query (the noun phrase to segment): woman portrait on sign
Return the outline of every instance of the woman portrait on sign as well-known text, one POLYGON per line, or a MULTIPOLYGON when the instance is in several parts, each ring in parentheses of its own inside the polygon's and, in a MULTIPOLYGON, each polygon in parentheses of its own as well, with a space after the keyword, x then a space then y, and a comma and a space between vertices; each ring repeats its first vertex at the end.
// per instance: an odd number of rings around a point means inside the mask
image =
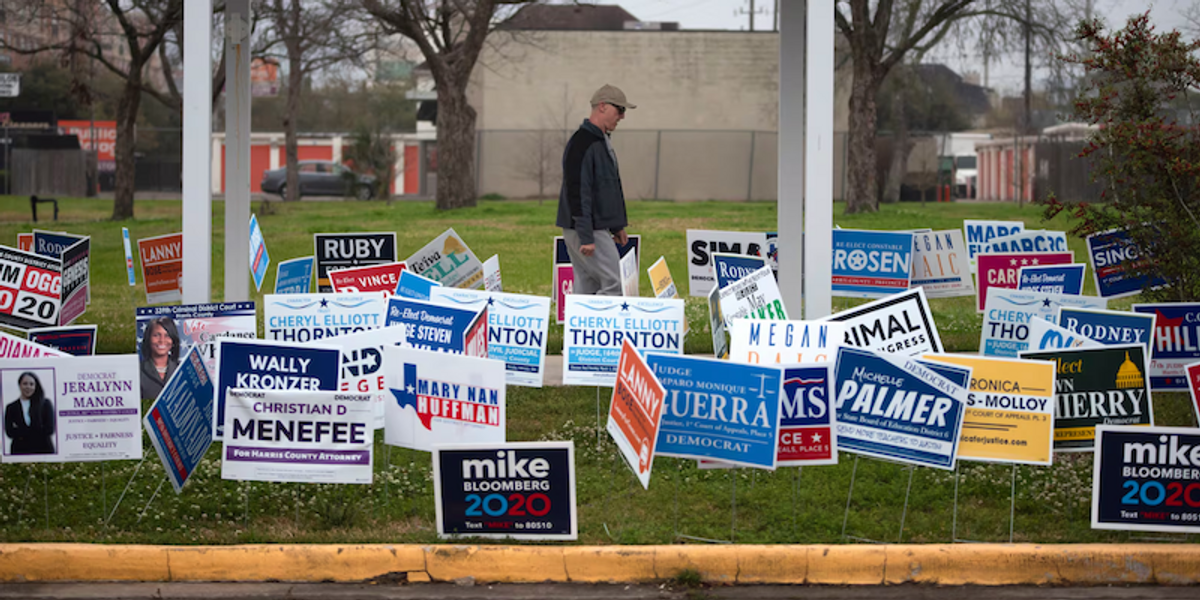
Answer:
POLYGON ((178 367, 180 358, 180 337, 173 319, 164 316, 153 319, 147 326, 143 334, 140 350, 141 358, 140 379, 141 395, 143 399, 152 400, 157 399, 163 388, 178 367))
POLYGON ((5 435, 11 443, 9 455, 50 454, 55 453, 53 438, 55 431, 55 411, 52 401, 46 397, 41 381, 35 373, 28 371, 20 373, 17 380, 19 397, 5 407, 4 418, 5 435))

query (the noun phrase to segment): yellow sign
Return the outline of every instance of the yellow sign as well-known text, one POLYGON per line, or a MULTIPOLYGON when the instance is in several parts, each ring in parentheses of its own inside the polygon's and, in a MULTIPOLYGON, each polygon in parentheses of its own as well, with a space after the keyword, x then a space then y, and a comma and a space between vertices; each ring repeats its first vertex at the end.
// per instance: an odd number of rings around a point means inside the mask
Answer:
POLYGON ((972 375, 958 452, 958 459, 979 461, 1043 465, 1051 465, 1054 434, 1054 404, 1055 362, 992 357, 943 354, 928 354, 922 357, 930 361, 972 367, 972 375))
MULTIPOLYGON (((664 257, 661 257, 647 269, 655 298, 659 299, 668 298, 678 299, 680 297, 677 290, 664 257)), ((688 331, 688 323, 685 315, 683 326, 685 336, 688 331)))

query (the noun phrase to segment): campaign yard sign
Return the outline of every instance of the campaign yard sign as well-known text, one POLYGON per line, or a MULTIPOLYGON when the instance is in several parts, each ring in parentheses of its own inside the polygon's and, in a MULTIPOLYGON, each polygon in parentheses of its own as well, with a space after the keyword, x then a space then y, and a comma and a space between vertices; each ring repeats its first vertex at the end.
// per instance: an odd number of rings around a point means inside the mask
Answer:
POLYGON ((1161 277, 1144 274, 1139 275, 1138 271, 1147 267, 1149 263, 1142 255, 1142 251, 1124 229, 1114 229, 1090 235, 1086 238, 1089 260, 1093 270, 1098 295, 1107 298, 1116 298, 1135 295, 1147 288, 1151 289, 1167 285, 1167 281, 1161 277))
POLYGON ((481 289, 484 285, 483 265, 452 228, 446 231, 417 251, 405 261, 415 273, 436 281, 447 287, 455 287, 481 289))
POLYGON ((787 320, 773 321, 738 319, 733 322, 731 328, 731 346, 729 360, 749 364, 781 364, 831 362, 836 358, 836 351, 844 336, 844 324, 835 322, 823 321, 797 321, 787 320))
POLYGON ((138 245, 142 278, 146 290, 147 304, 157 304, 182 301, 182 247, 183 237, 181 232, 154 237, 138 239, 138 245))
POLYGON ((976 266, 976 255, 982 252, 993 239, 1005 237, 1023 231, 1026 225, 1022 222, 1016 221, 975 220, 963 220, 963 227, 965 234, 969 261, 972 271, 975 272, 976 266))
POLYGON ((385 442, 391 445, 432 452, 437 445, 470 443, 503 444, 506 440, 506 389, 504 363, 485 358, 439 353, 407 347, 391 346, 383 348, 390 397, 385 403, 385 442))
POLYGON ((498 255, 494 255, 483 262, 484 282, 484 290, 490 292, 499 292, 503 291, 502 278, 498 255))
POLYGON ((614 385, 623 341, 627 339, 641 352, 662 352, 681 355, 683 348, 682 322, 684 315, 683 300, 572 295, 566 297, 566 324, 564 330, 563 354, 565 360, 563 378, 564 385, 590 385, 610 387, 614 385))
POLYGON ((576 505, 576 482, 573 441, 560 442, 531 442, 440 446, 432 453, 438 535, 442 538, 475 537, 538 540, 577 540, 578 520, 576 505))
POLYGON ((24 330, 43 327, 60 325, 60 317, 62 281, 61 260, 57 258, 50 258, 30 252, 24 252, 8 247, 0 246, 0 325, 24 330))
MULTIPOLYGON (((659 299, 668 298, 679 299, 680 297, 676 286, 673 281, 669 268, 664 257, 660 256, 660 258, 647 270, 653 291, 654 297, 659 299)), ((683 322, 685 337, 688 332, 688 323, 686 319, 683 322)), ((561 317, 559 321, 561 324, 561 317)))
POLYGON ((74 325, 76 326, 41 328, 28 330, 29 340, 38 344, 54 348, 72 356, 86 356, 95 354, 97 331, 97 325, 74 325))
POLYGON ((58 357, 71 355, 55 348, 17 337, 0 331, 0 358, 6 359, 17 358, 58 357))
POLYGON ((1190 395, 1194 416, 1199 424, 1200 422, 1200 362, 1190 364, 1185 367, 1185 371, 1188 383, 1188 391, 1190 395))
POLYGON ((431 302, 476 311, 487 310, 487 357, 506 363, 506 379, 508 384, 530 387, 542 387, 545 374, 546 342, 548 335, 550 303, 548 298, 518 294, 472 290, 457 288, 438 287, 431 290, 431 302))
POLYGON ((1086 265, 1082 263, 1058 265, 1022 266, 1018 272, 1018 284, 1017 289, 1024 291, 1044 292, 1075 295, 1082 294, 1086 265))
POLYGON ((339 293, 264 295, 264 339, 288 342, 307 342, 382 327, 386 295, 382 292, 365 292, 361 293, 339 293))
POLYGON ((725 320, 726 329, 732 322, 739 319, 755 319, 784 320, 788 318, 777 283, 769 266, 765 266, 719 290, 721 313, 725 320))
POLYGON ((729 356, 729 341, 725 325, 725 321, 720 308, 720 289, 713 285, 710 291, 707 300, 712 341, 714 356, 721 360, 729 356))
POLYGON ((443 286, 438 282, 416 274, 411 271, 406 269, 399 274, 397 285, 394 292, 394 295, 405 298, 420 300, 429 300, 433 288, 443 286))
POLYGON ((1075 332, 1104 345, 1110 345, 1136 343, 1143 345, 1149 355, 1155 329, 1154 324, 1156 316, 1154 314, 1071 307, 1064 306, 1060 309, 1057 322, 1070 331, 1075 332))
POLYGON ((712 253, 712 262, 716 278, 717 287, 724 288, 752 274, 767 265, 767 260, 761 257, 721 253, 712 253))
POLYGON ((59 325, 67 325, 84 313, 90 301, 90 236, 73 244, 61 253, 61 270, 62 274, 60 295, 61 303, 59 318, 59 325))
POLYGON ((377 265, 371 265, 334 270, 330 270, 328 274, 334 293, 349 293, 382 292, 388 295, 392 295, 398 286, 401 273, 405 271, 407 267, 405 262, 397 262, 377 265))
POLYGON ((688 229, 686 235, 689 260, 688 264, 689 294, 694 297, 705 297, 716 285, 715 274, 712 266, 712 253, 738 254, 766 258, 768 254, 767 235, 763 232, 742 232, 699 230, 688 229))
POLYGON ((378 233, 324 233, 314 234, 314 251, 318 293, 328 293, 334 291, 328 276, 329 270, 397 262, 396 237, 395 232, 380 232, 378 233))
POLYGON ((226 420, 226 396, 229 390, 338 391, 341 362, 341 350, 335 346, 312 343, 296 344, 256 340, 220 339, 218 343, 217 362, 215 373, 215 400, 213 412, 215 439, 223 439, 226 420))
POLYGON ((181 362, 179 367, 167 382, 143 420, 143 426, 162 463, 176 493, 181 493, 183 487, 202 459, 212 442, 212 416, 214 392, 213 383, 198 348, 193 347, 181 362))
POLYGON ((930 352, 941 352, 942 344, 923 289, 917 288, 867 303, 833 315, 821 320, 842 323, 845 329, 842 345, 878 352, 899 354, 905 356, 917 356, 930 352))
POLYGON ((61 258, 63 252, 71 246, 88 237, 62 232, 54 232, 34 229, 33 234, 31 252, 50 258, 61 258))
POLYGON ((1012 289, 990 288, 988 294, 981 331, 979 352, 984 355, 1015 357, 1022 351, 1029 348, 1030 324, 1040 319, 1055 323, 1058 311, 1066 307, 1104 309, 1107 300, 1093 296, 1083 296, 1036 292, 1026 292, 1012 289))
POLYGON ((618 375, 612 394, 606 428, 625 460, 637 477, 644 489, 648 489, 666 392, 644 359, 628 341, 624 339, 618 366, 618 375))
POLYGON ((638 257, 635 251, 620 258, 619 262, 620 274, 622 286, 622 295, 630 297, 639 297, 638 264, 639 266, 638 257))
POLYGON ((823 362, 799 366, 788 366, 784 368, 783 394, 780 406, 781 415, 777 449, 777 467, 837 464, 838 447, 835 432, 835 412, 832 405, 833 375, 833 362, 823 362))
POLYGON ((174 327, 179 338, 179 356, 185 356, 194 346, 199 348, 207 370, 211 375, 216 373, 218 340, 227 339, 256 340, 257 336, 256 310, 255 302, 241 302, 143 307, 136 309, 136 344, 139 360, 144 361, 147 357, 142 355, 143 343, 148 325, 157 320, 167 319, 174 327))
POLYGON ((1162 303, 1158 304, 1133 304, 1132 312, 1155 315, 1155 326, 1149 371, 1152 388, 1158 390, 1184 390, 1188 387, 1184 368, 1186 364, 1200 360, 1200 303, 1162 303))
POLYGON ((139 372, 135 355, 105 355, 101 356, 6 359, 0 367, 0 398, 4 399, 6 424, 1 442, 3 462, 75 462, 133 459, 142 458, 140 422, 141 404, 138 390, 139 372), (41 408, 30 406, 30 420, 26 425, 22 415, 20 383, 31 375, 43 392, 41 408), (21 434, 19 438, 13 438, 14 427, 21 434))
POLYGON ((973 296, 975 292, 967 250, 960 229, 913 233, 913 249, 910 288, 923 288, 928 298, 967 296, 973 296))
POLYGON ((393 296, 387 300, 384 327, 404 327, 407 345, 417 349, 481 357, 488 357, 488 324, 489 312, 486 306, 480 309, 455 307, 412 299, 393 296))
POLYGON ((1029 330, 1028 339, 1028 349, 1033 350, 1091 347, 1099 347, 1101 344, 1042 318, 1034 318, 1028 325, 1029 330))
POLYGON ((988 290, 992 288, 1017 289, 1019 284, 1019 272, 1022 267, 1032 266, 1069 264, 1073 262, 1073 252, 1062 252, 1060 253, 982 253, 976 256, 978 278, 977 285, 977 312, 984 312, 988 290))
POLYGON ((1068 251, 1066 233, 1061 231, 1039 230, 1025 230, 1006 236, 994 238, 985 248, 982 252, 987 253, 1016 252, 1063 252, 1068 251))
POLYGON ((18 233, 17 249, 27 252, 33 252, 33 233, 18 233))
POLYGON ((1038 361, 949 354, 930 354, 923 357, 926 361, 970 367, 973 371, 967 400, 958 457, 962 460, 1040 465, 1052 465, 1052 447, 1054 435, 1054 387, 1056 363, 1049 361, 1038 361))
POLYGON ((1190 533, 1200 532, 1200 483, 1196 482, 1200 465, 1200 431, 1192 428, 1101 426, 1096 427, 1097 445, 1094 461, 1091 525, 1093 529, 1101 529, 1190 533))
POLYGON ((647 363, 667 393, 655 453, 662 456, 697 459, 711 459, 742 466, 775 470, 783 376, 783 370, 774 366, 747 365, 713 359, 654 353, 647 354, 647 363))
POLYGON ((839 351, 835 369, 837 442, 840 449, 868 456, 923 466, 952 470, 957 458, 971 372, 967 367, 945 366, 936 371, 914 359, 843 347, 839 351))
POLYGON ((383 362, 383 348, 389 346, 401 346, 406 344, 405 327, 384 327, 325 339, 324 343, 339 347, 341 351, 340 391, 352 393, 364 393, 372 395, 375 417, 373 428, 383 428, 384 406, 389 396, 383 362))
POLYGON ((278 391, 234 389, 227 393, 224 427, 226 434, 222 450, 221 470, 223 480, 310 483, 367 484, 372 483, 372 463, 374 419, 373 398, 368 394, 351 394, 333 391, 278 391))
POLYGON ((913 234, 909 232, 899 232, 834 229, 832 233, 833 252, 832 283, 832 295, 847 297, 878 297, 898 292, 908 288, 910 283, 913 245, 913 234))
POLYGON ((255 214, 251 215, 249 226, 249 267, 256 286, 256 291, 260 291, 270 263, 270 257, 265 244, 265 240, 255 214))
POLYGON ((126 268, 128 283, 131 287, 136 285, 136 281, 135 274, 133 257, 131 249, 131 245, 130 234, 128 228, 122 227, 123 248, 125 256, 126 268))
POLYGON ((1136 344, 1106 346, 1095 348, 1077 348, 1020 353, 1020 359, 1055 360, 1057 367, 1055 403, 1055 451, 1088 451, 1094 448, 1095 429, 1096 425, 1153 425, 1153 408, 1146 372, 1145 347, 1136 344))
POLYGON ((277 267, 276 279, 274 291, 275 294, 307 294, 311 292, 314 258, 310 256, 280 262, 277 267))

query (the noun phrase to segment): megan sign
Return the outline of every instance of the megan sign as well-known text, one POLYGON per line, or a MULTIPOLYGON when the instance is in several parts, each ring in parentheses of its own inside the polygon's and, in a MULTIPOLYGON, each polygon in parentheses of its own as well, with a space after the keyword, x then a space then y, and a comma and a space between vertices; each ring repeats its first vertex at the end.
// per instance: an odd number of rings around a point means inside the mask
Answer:
POLYGON ((731 348, 729 357, 731 361, 752 364, 781 364, 827 362, 833 361, 844 334, 844 324, 835 322, 799 321, 768 321, 740 319, 733 321, 731 329, 731 348))
POLYGON ((386 294, 382 292, 362 293, 290 294, 279 295, 273 294, 264 296, 264 339, 292 342, 305 342, 363 331, 380 327, 386 294))
POLYGON ((928 298, 966 296, 973 296, 975 292, 969 260, 961 230, 950 230, 913 233, 912 270, 910 288, 923 288, 928 298))

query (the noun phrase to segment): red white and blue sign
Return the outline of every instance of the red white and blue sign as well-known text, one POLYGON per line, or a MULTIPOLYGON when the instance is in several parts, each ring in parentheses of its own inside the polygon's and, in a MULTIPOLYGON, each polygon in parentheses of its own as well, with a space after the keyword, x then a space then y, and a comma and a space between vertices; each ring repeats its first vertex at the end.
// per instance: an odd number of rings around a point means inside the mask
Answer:
POLYGON ((438 535, 443 538, 474 537, 540 540, 577 540, 576 482, 573 441, 441 446, 433 452, 433 462, 438 535))
POLYGON ((754 273, 767 264, 767 259, 761 257, 736 254, 715 253, 711 255, 718 288, 724 288, 754 273))
POLYGON ((193 346, 169 380, 143 420, 143 425, 160 459, 176 493, 180 492, 203 458, 212 442, 212 417, 214 394, 213 385, 198 346, 193 346))
POLYGON ((907 289, 910 285, 913 244, 913 234, 909 232, 892 232, 836 229, 832 231, 833 249, 832 290, 833 296, 863 297, 879 297, 896 293, 907 289))
POLYGON ((249 266, 257 291, 261 291, 261 287, 264 280, 270 263, 270 259, 256 215, 252 215, 249 224, 249 266))
POLYGON ((1020 267, 1018 273, 1018 290, 1024 291, 1074 295, 1082 294, 1086 265, 1081 263, 1074 264, 1028 266, 1020 267))
POLYGON ((1200 465, 1200 431, 1190 428, 1097 425, 1096 430, 1091 524, 1093 529, 1102 529, 1190 533, 1200 532, 1200 482, 1196 481, 1195 474, 1200 465))
POLYGON ((75 326, 30 329, 28 333, 30 341, 62 351, 73 356, 86 356, 95 354, 97 331, 97 325, 81 325, 75 326))
POLYGON ((832 405, 833 363, 820 363, 798 367, 785 367, 784 372, 783 391, 777 454, 777 467, 837 464, 837 439, 835 433, 835 412, 832 405))
POLYGON ((398 346, 388 346, 383 349, 389 397, 385 403, 385 442, 392 445, 430 452, 438 445, 460 443, 504 443, 506 439, 506 391, 504 363, 492 359, 438 353, 398 346))
POLYGON ((215 439, 222 439, 224 432, 226 395, 229 389, 304 391, 338 391, 342 352, 336 347, 307 343, 302 345, 254 340, 220 339, 218 345, 216 375, 214 418, 215 439))
POLYGON ((1057 323, 1068 330, 1104 345, 1115 345, 1136 343, 1144 346, 1149 354, 1154 333, 1155 314, 1080 308, 1063 306, 1059 312, 1057 323))
POLYGON ((1147 268, 1148 260, 1142 257, 1143 252, 1124 229, 1116 229, 1091 235, 1086 238, 1089 259, 1094 272, 1098 296, 1112 298, 1136 295, 1144 289, 1160 287, 1168 283, 1164 278, 1143 274, 1139 275, 1138 270, 1147 268))
POLYGON ((400 326, 405 327, 407 344, 415 349, 487 357, 487 327, 488 311, 486 307, 475 309, 452 307, 414 299, 392 296, 387 300, 384 327, 400 326))
POLYGON ((1148 370, 1152 390, 1187 390, 1188 384, 1185 369, 1186 365, 1200 360, 1200 303, 1160 303, 1156 304, 1135 304, 1131 307, 1134 312, 1155 315, 1155 327, 1148 370))
POLYGON ((63 232, 51 232, 39 230, 34 230, 32 251, 36 254, 52 258, 61 258, 63 252, 78 242, 87 238, 87 236, 74 235, 63 232))
POLYGON ((918 359, 879 354, 843 346, 839 350, 835 373, 838 447, 842 450, 878 458, 950 470, 955 467, 971 372, 971 368, 951 366, 936 368, 918 359))
POLYGON ((655 451, 656 455, 683 458, 716 460, 741 466, 776 469, 781 395, 783 390, 783 370, 775 366, 746 365, 713 359, 654 353, 646 355, 648 365, 667 392, 655 451))

